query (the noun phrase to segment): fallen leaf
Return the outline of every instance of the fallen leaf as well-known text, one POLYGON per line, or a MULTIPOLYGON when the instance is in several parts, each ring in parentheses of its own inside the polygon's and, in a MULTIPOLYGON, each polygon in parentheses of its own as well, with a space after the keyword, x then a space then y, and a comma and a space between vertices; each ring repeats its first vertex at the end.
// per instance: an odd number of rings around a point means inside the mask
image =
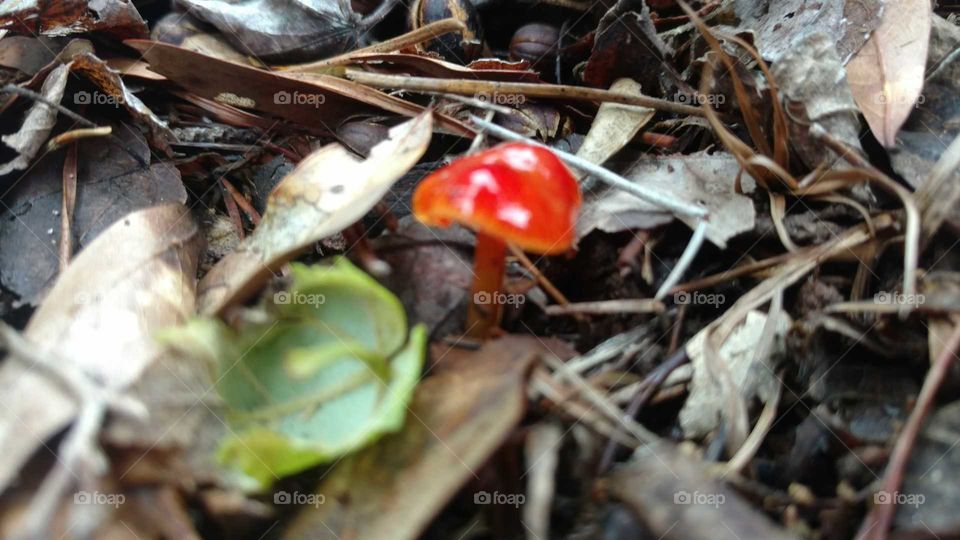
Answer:
MULTIPOLYGON (((2 136, 3 143, 17 152, 17 156, 11 161, 0 166, 0 177, 15 171, 26 169, 33 158, 46 141, 57 120, 58 110, 36 101, 31 107, 18 131, 12 134, 2 136)), ((70 66, 60 65, 52 70, 45 79, 40 93, 46 100, 55 103, 59 103, 63 96, 66 86, 70 66)))
MULTIPOLYGON (((729 153, 718 153, 711 155, 702 154, 665 156, 644 156, 622 175, 631 180, 688 202, 701 204, 709 210, 706 237, 722 249, 728 240, 738 234, 753 229, 756 212, 751 199, 734 191, 734 182, 740 170, 739 164, 729 153)), ((652 228, 672 221, 674 216, 621 190, 606 188, 602 190, 598 188, 586 197, 577 227, 580 239, 596 229, 611 233, 637 228, 652 228)), ((744 173, 743 190, 748 193, 753 190, 753 179, 744 173)), ((685 215, 679 218, 693 228, 698 220, 685 215)))
POLYGON ((194 347, 215 359, 218 371, 216 387, 227 407, 230 430, 220 444, 217 457, 241 476, 234 483, 248 490, 264 489, 280 478, 340 457, 402 427, 408 401, 420 377, 426 345, 425 326, 412 327, 408 339, 405 313, 398 299, 372 278, 342 258, 328 266, 292 265, 293 282, 289 290, 276 293, 267 307, 267 321, 233 330, 217 319, 199 319, 182 328, 166 332, 162 340, 184 351, 194 347))
POLYGON ((447 362, 417 388, 404 430, 340 462, 317 488, 316 494, 323 497, 324 505, 303 508, 283 538, 387 538, 402 540, 418 538, 429 522, 467 481, 477 477, 477 471, 522 419, 526 404, 526 375, 536 356, 547 353, 538 340, 528 337, 507 336, 490 342, 476 352, 461 354, 447 362))
POLYGON ((810 127, 815 123, 850 147, 862 151, 860 140, 860 123, 857 106, 850 91, 843 66, 832 39, 826 34, 819 32, 808 34, 801 39, 772 66, 772 73, 789 114, 788 119, 790 144, 810 170, 825 163, 836 168, 850 168, 849 164, 839 158, 818 139, 810 135, 810 127))
POLYGON ((955 441, 960 440, 960 402, 951 402, 932 414, 918 437, 908 462, 900 490, 896 493, 880 492, 874 493, 872 504, 899 504, 894 519, 896 531, 907 536, 912 533, 921 537, 929 535, 948 536, 960 527, 960 485, 950 480, 960 463, 960 455, 955 450, 955 441))
MULTIPOLYGON (((776 363, 766 357, 758 358, 756 352, 767 325, 767 315, 757 311, 751 311, 743 322, 720 347, 719 358, 723 364, 722 369, 727 370, 734 386, 740 391, 740 398, 749 403, 755 396, 765 403, 775 395, 779 381, 775 373, 776 363)), ((704 351, 705 342, 713 327, 708 326, 694 337, 685 347, 690 358, 693 373, 688 397, 680 413, 680 424, 687 438, 702 438, 719 426, 726 399, 722 386, 717 382, 718 377, 706 358, 704 351)), ((784 313, 771 329, 782 339, 790 324, 790 318, 784 313)))
POLYGON ((881 0, 848 0, 829 2, 814 0, 735 0, 733 7, 737 17, 741 20, 740 29, 753 31, 756 36, 756 44, 760 53, 766 60, 776 63, 782 55, 791 51, 795 45, 811 33, 820 32, 830 36, 844 65, 860 49, 880 23, 880 14, 890 9, 889 4, 881 0))
MULTIPOLYGON (((193 310, 195 276, 198 253, 197 228, 185 207, 174 203, 133 212, 107 229, 74 259, 57 281, 24 330, 24 337, 36 346, 37 352, 70 364, 107 388, 118 392, 128 388, 161 353, 162 349, 154 340, 153 333, 167 326, 181 324, 193 310)), ((45 441, 71 422, 78 409, 74 398, 64 393, 60 384, 19 362, 5 362, 0 369, 0 382, 6 390, 1 398, 6 414, 0 416, 0 447, 5 458, 0 465, 0 490, 5 489, 21 470, 25 462, 45 441), (28 429, 31 436, 24 436, 24 429, 28 429)))
MULTIPOLYGON (((589 130, 576 155, 596 164, 602 164, 629 143, 636 135, 653 117, 656 111, 642 107, 635 107, 612 103, 602 103, 589 130)), ((639 84, 631 79, 626 78, 616 80, 609 88, 613 91, 635 95, 642 95, 642 90, 639 84)), ((590 185, 583 184, 584 190, 590 189, 590 185)), ((582 171, 579 176, 584 177, 582 171)))
MULTIPOLYGON (((332 76, 283 72, 272 72, 215 58, 169 44, 142 40, 127 40, 126 44, 142 52, 144 59, 150 63, 150 68, 201 97, 248 109, 254 109, 275 115, 297 124, 334 133, 338 125, 351 117, 364 114, 379 114, 383 110, 414 118, 426 109, 418 105, 354 82, 332 76)), ((442 114, 435 114, 437 127, 462 136, 473 136, 473 132, 459 121, 442 114)))
POLYGON ((663 70, 663 58, 672 52, 658 35, 650 17, 650 11, 646 4, 634 2, 630 0, 620 0, 607 11, 599 22, 590 57, 583 71, 583 80, 588 85, 602 88, 606 88, 614 81, 621 78, 628 78, 638 81, 651 95, 659 86, 658 76, 663 70), (632 10, 638 6, 643 6, 639 12, 632 10))
POLYGON ((738 540, 747 539, 788 540, 796 537, 772 524, 768 518, 753 508, 736 493, 711 477, 700 462, 685 455, 669 443, 657 443, 640 449, 634 455, 632 463, 613 470, 606 485, 614 497, 628 504, 652 532, 653 537, 668 540, 738 540))
POLYGON ((23 0, 0 3, 0 33, 8 30, 29 35, 60 36, 97 31, 121 39, 146 37, 148 33, 147 27, 137 10, 133 2, 122 0, 60 0, 51 3, 38 0, 23 0))
POLYGON ((227 307, 252 296, 275 270, 315 242, 339 232, 360 219, 386 194, 391 185, 415 164, 424 153, 432 136, 432 115, 427 113, 390 130, 390 137, 373 148, 367 160, 361 162, 339 144, 328 145, 307 156, 273 191, 260 224, 238 249, 220 261, 202 280, 198 289, 199 311, 204 314, 220 313, 227 307))
MULTIPOLYGON (((56 278, 59 265, 58 247, 60 236, 64 150, 47 154, 3 196, 4 211, 0 215, 0 242, 5 248, 0 254, 0 284, 19 296, 21 302, 37 304, 56 278)), ((77 200, 71 227, 73 244, 82 250, 112 224, 135 210, 166 203, 186 203, 187 194, 177 169, 169 163, 155 163, 145 170, 112 139, 97 138, 80 141, 78 155, 77 200)), ((142 160, 150 161, 150 151, 139 130, 126 124, 117 123, 113 127, 117 139, 142 160)))
POLYGON ((240 51, 268 62, 284 62, 305 61, 344 52, 354 47, 362 34, 361 17, 352 11, 349 2, 334 2, 323 0, 243 0, 230 2, 219 0, 177 0, 193 15, 213 25, 240 51))
POLYGON ((888 0, 885 4, 881 23, 868 41, 846 66, 851 91, 871 130, 878 140, 888 148, 896 145, 896 135, 912 111, 924 87, 924 74, 931 29, 932 7, 928 0, 888 0))

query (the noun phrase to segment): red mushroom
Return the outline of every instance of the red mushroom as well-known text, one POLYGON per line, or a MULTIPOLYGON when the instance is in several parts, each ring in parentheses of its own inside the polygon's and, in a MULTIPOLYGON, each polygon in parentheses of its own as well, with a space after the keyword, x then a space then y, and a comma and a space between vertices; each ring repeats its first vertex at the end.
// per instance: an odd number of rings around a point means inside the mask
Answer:
POLYGON ((454 221, 476 230, 477 239, 474 257, 474 281, 467 323, 469 336, 483 339, 499 322, 502 297, 500 293, 504 273, 506 244, 513 244, 523 250, 543 254, 565 253, 573 243, 576 216, 581 203, 579 187, 574 177, 556 155, 546 148, 524 143, 506 143, 456 161, 434 172, 421 182, 413 196, 413 211, 418 220, 428 225, 447 227, 454 221))

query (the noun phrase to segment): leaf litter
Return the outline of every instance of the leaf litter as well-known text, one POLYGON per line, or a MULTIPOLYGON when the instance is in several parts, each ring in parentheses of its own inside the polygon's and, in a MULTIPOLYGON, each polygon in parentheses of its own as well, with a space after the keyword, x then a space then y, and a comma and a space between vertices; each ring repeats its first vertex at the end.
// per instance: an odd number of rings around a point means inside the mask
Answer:
POLYGON ((958 177, 960 162, 956 13, 914 0, 823 2, 625 0, 592 4, 567 0, 510 3, 493 1, 180 0, 173 6, 110 0, 3 3, 0 12, 0 340, 1 534, 5 537, 260 538, 827 538, 950 537, 960 534, 954 478, 958 331, 958 177), (504 245, 493 259, 488 240, 497 227, 536 228, 525 212, 558 202, 532 192, 522 204, 496 187, 523 159, 472 168, 456 200, 493 209, 491 220, 466 228, 430 228, 416 219, 415 192, 428 174, 502 141, 545 146, 573 172, 583 196, 569 251, 545 256, 504 245))

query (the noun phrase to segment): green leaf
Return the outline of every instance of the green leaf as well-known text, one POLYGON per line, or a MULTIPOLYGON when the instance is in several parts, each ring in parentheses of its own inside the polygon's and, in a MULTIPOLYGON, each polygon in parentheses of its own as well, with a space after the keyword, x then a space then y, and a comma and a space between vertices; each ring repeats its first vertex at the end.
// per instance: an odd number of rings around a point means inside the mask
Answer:
POLYGON ((199 352, 216 356, 219 368, 217 388, 227 406, 230 434, 222 440, 216 457, 238 473, 237 482, 249 489, 263 489, 277 479, 335 459, 402 427, 408 404, 421 373, 427 341, 426 329, 420 324, 407 334, 406 316, 400 301, 379 283, 344 259, 327 266, 292 265, 293 283, 289 291, 272 296, 271 320, 235 331, 218 320, 200 320, 167 335, 164 340, 196 344, 199 352))

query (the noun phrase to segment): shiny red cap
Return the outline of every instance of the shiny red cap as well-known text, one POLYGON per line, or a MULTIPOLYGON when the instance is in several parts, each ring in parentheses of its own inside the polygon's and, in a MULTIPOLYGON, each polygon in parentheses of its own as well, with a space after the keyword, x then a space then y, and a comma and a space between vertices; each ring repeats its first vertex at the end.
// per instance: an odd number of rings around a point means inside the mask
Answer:
POLYGON ((502 144, 479 153, 462 158, 432 173, 419 184, 413 198, 413 211, 418 220, 428 225, 445 227, 456 222, 515 245, 525 250, 545 254, 561 253, 570 248, 574 240, 576 217, 581 204, 581 194, 575 178, 555 154, 546 148, 524 143, 517 142, 502 144))

